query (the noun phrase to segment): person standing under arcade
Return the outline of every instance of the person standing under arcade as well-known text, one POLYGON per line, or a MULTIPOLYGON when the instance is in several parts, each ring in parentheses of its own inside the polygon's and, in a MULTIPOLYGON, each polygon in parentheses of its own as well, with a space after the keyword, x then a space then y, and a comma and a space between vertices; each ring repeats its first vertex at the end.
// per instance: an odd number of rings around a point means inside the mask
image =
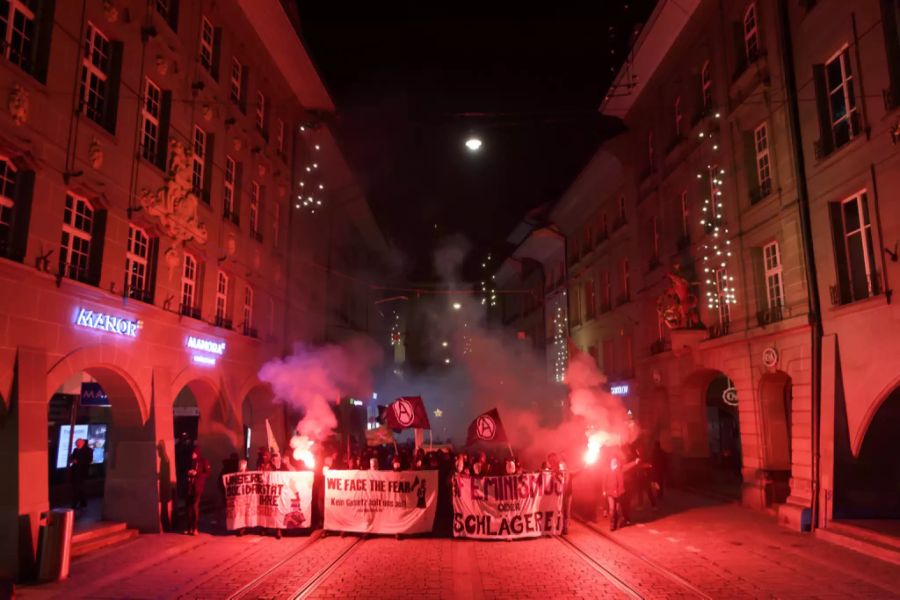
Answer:
POLYGON ((80 438, 75 441, 75 449, 72 451, 69 463, 70 469, 70 476, 72 487, 72 509, 87 508, 87 502, 84 487, 84 481, 88 478, 90 466, 93 460, 93 451, 87 444, 87 440, 80 438))
POLYGON ((209 463, 200 453, 199 448, 195 445, 191 457, 190 467, 187 472, 187 498, 188 520, 188 530, 185 532, 190 535, 196 535, 198 528, 200 500, 202 496, 206 481, 210 475, 211 469, 209 463))

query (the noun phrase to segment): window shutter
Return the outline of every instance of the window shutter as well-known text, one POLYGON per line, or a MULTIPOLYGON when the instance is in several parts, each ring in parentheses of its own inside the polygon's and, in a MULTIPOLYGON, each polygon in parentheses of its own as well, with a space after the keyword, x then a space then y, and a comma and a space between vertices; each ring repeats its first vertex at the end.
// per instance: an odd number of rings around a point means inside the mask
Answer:
POLYGON ((211 205, 211 197, 212 179, 214 160, 215 135, 207 132, 206 137, 206 142, 204 150, 204 176, 202 198, 207 205, 211 205))
POLYGON ((819 119, 820 135, 819 143, 820 149, 817 153, 817 158, 826 156, 832 152, 833 148, 833 138, 830 119, 830 114, 828 106, 828 95, 825 68, 824 64, 813 65, 813 75, 815 90, 817 111, 819 119))
POLYGON ((840 304, 844 304, 852 301, 852 297, 843 230, 842 206, 840 202, 833 202, 829 204, 829 210, 830 214, 836 265, 837 283, 840 304))
POLYGON ((159 168, 165 171, 167 167, 168 147, 172 100, 172 93, 170 89, 162 92, 159 123, 159 139, 157 151, 156 164, 159 168))
POLYGON ((107 218, 107 210, 103 210, 97 209, 94 214, 94 221, 91 233, 90 253, 88 271, 88 277, 87 282, 95 286, 99 286, 101 276, 103 251, 107 218))
POLYGON ((104 127, 115 136, 116 123, 119 100, 119 93, 121 85, 121 81, 123 54, 124 44, 121 42, 111 42, 110 71, 107 103, 104 127))
POLYGON ((13 209, 9 246, 9 258, 23 263, 26 253, 32 200, 35 177, 35 171, 18 171, 14 194, 15 205, 13 209))
POLYGON ((149 303, 154 304, 157 275, 159 250, 159 237, 153 237, 149 239, 148 253, 148 257, 146 287, 145 292, 147 296, 149 303))
POLYGON ((897 0, 881 0, 882 17, 890 78, 893 106, 900 104, 900 31, 898 31, 898 13, 900 9, 897 0))
POLYGON ((212 61, 211 72, 214 79, 218 81, 221 58, 222 32, 222 28, 219 27, 214 28, 212 61))
POLYGON ((768 309, 768 299, 766 286, 765 267, 763 249, 758 247, 752 247, 750 251, 751 260, 753 272, 753 284, 756 301, 757 310, 762 311, 768 309))
POLYGON ((36 37, 32 49, 31 63, 33 76, 41 83, 46 83, 50 52, 50 48, 55 7, 55 0, 41 0, 38 4, 35 21, 36 37))

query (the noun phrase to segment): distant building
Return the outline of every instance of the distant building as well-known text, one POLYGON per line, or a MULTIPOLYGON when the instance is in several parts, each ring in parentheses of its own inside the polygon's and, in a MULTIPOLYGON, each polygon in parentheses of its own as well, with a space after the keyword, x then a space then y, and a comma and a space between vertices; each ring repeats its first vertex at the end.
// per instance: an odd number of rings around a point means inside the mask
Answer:
POLYGON ((177 469, 173 438, 181 433, 197 439, 217 475, 230 453, 241 455, 266 443, 266 418, 283 445, 298 416, 273 397, 256 375, 264 361, 289 353, 294 342, 313 344, 340 340, 355 332, 387 331, 375 313, 369 277, 378 272, 388 247, 326 123, 334 107, 296 33, 293 4, 272 1, 198 2, 7 2, 0 17, 5 38, 0 63, 0 83, 8 96, 0 121, 0 397, 3 408, 0 443, 4 449, 0 578, 28 574, 34 561, 41 512, 68 501, 65 474, 70 422, 91 436, 98 462, 91 484, 103 498, 103 517, 156 533, 168 515, 177 469))

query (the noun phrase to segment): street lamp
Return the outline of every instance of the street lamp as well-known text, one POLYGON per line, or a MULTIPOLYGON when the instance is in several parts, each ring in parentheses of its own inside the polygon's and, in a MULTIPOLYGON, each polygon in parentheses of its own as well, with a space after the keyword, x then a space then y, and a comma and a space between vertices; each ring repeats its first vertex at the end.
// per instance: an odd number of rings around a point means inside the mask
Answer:
POLYGON ((472 136, 466 140, 465 145, 470 152, 476 152, 480 150, 482 146, 482 141, 478 137, 472 136))
POLYGON ((455 302, 452 304, 452 308, 455 310, 460 310, 462 306, 461 303, 457 302, 455 302))

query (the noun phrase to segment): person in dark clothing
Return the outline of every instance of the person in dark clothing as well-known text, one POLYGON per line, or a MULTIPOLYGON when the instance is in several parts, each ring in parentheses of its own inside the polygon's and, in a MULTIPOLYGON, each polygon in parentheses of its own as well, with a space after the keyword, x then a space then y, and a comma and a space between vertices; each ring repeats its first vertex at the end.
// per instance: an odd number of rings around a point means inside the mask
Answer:
POLYGON ((626 494, 625 479, 625 473, 641 462, 639 458, 624 464, 620 464, 619 458, 615 456, 611 459, 609 470, 605 476, 604 489, 609 506, 610 520, 610 530, 614 531, 620 526, 626 524, 628 520, 624 503, 626 494))
MULTIPOLYGON (((270 462, 265 470, 270 471, 290 471, 291 469, 284 463, 281 455, 277 452, 273 452, 270 458, 270 462)), ((282 538, 282 528, 274 528, 274 536, 278 539, 282 538)))
POLYGON ((188 530, 185 532, 190 535, 196 535, 198 527, 200 500, 202 496, 206 481, 210 474, 211 469, 207 460, 200 454, 199 449, 195 447, 192 453, 190 467, 187 472, 187 498, 188 520, 188 530))
POLYGON ((84 481, 89 477, 89 469, 93 459, 93 451, 87 444, 86 439, 80 438, 75 441, 75 449, 72 451, 69 464, 70 466, 70 476, 72 487, 72 509, 87 507, 87 503, 84 488, 84 481))

